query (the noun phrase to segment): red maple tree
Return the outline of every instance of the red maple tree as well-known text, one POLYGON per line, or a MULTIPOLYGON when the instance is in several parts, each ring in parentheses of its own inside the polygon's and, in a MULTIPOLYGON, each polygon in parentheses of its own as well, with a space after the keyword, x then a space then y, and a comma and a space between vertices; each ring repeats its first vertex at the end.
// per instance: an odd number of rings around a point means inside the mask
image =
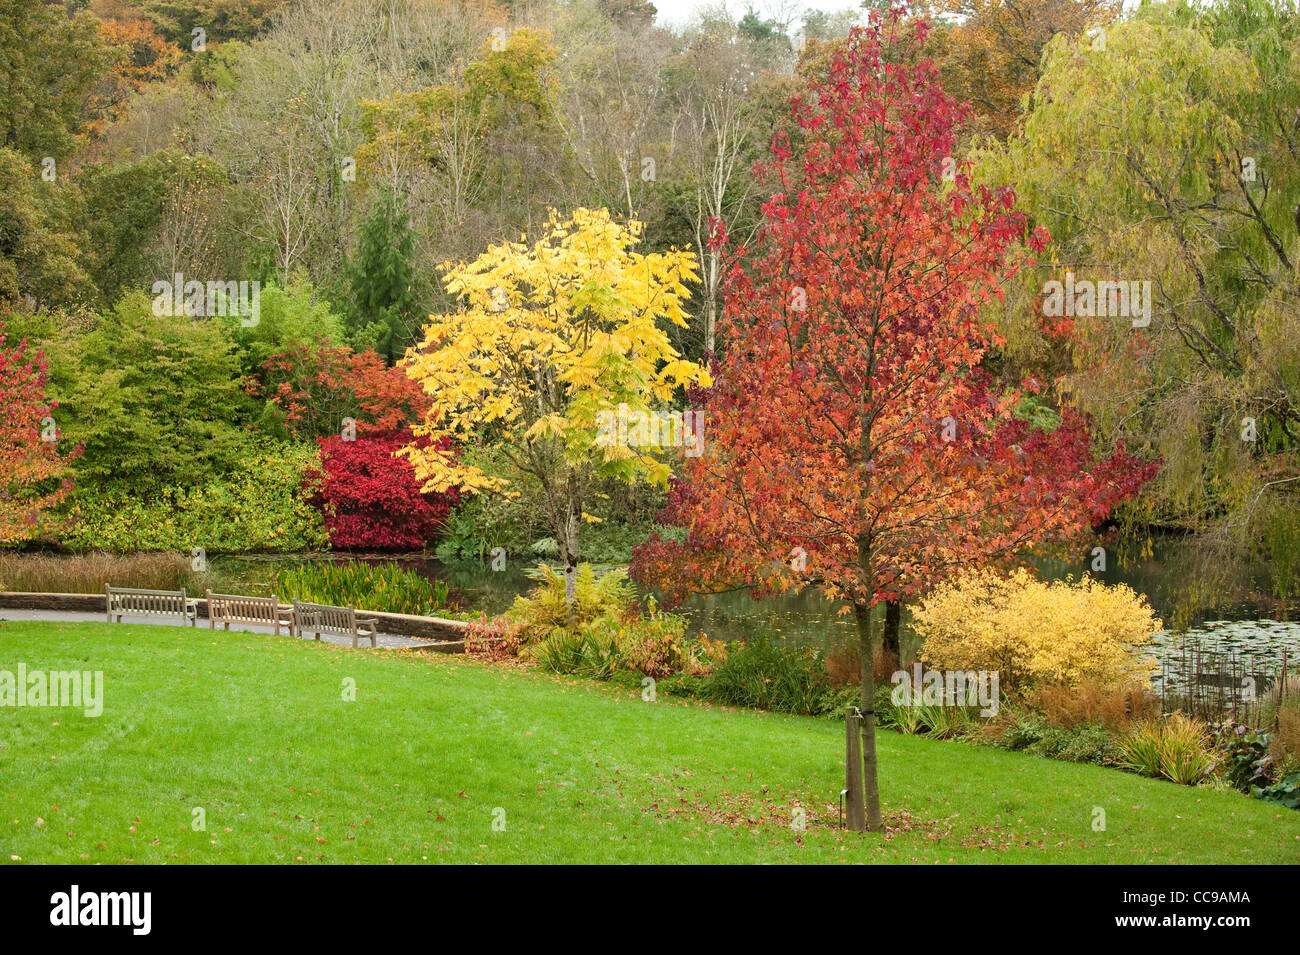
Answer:
POLYGON ((455 488, 445 493, 421 493, 414 467, 406 457, 394 456, 394 452, 416 441, 409 428, 398 431, 360 435, 351 441, 335 435, 320 440, 321 454, 320 488, 315 503, 322 509, 332 548, 343 550, 379 550, 400 551, 420 549, 434 536, 460 498, 455 488))
POLYGON ((929 26, 895 11, 854 30, 833 59, 827 76, 791 105, 802 141, 774 140, 772 161, 759 169, 775 187, 753 246, 731 254, 722 331, 728 354, 705 396, 706 449, 702 457, 685 460, 681 479, 674 487, 669 517, 688 531, 682 544, 655 539, 639 551, 633 572, 680 595, 687 580, 702 588, 742 583, 760 595, 813 585, 850 608, 858 624, 865 796, 847 812, 852 828, 882 829, 875 747, 872 605, 916 594, 956 566, 1002 559, 1049 539, 1085 531, 1150 471, 1122 452, 1094 466, 1084 421, 1067 410, 1059 428, 1041 431, 1016 416, 1024 392, 996 384, 980 365, 998 340, 978 312, 1024 264, 1018 243, 1041 249, 1044 234, 1030 234, 1012 190, 972 185, 966 169, 950 162, 960 109, 940 88, 936 68, 918 53, 929 26))
MULTIPOLYGON (((24 340, 14 349, 0 348, 0 470, 4 475, 0 488, 0 544, 13 544, 33 539, 40 534, 43 517, 67 496, 73 485, 71 463, 81 453, 79 448, 66 453, 58 451, 57 403, 47 401, 45 395, 48 367, 42 352, 29 353, 24 340)), ((0 325, 0 342, 3 342, 3 325, 0 325)))

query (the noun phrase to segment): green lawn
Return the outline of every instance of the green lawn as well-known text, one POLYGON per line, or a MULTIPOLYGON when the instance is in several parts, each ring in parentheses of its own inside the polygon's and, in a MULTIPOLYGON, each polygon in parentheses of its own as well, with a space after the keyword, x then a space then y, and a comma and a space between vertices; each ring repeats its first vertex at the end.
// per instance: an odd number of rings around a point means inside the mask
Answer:
POLYGON ((649 704, 629 690, 535 673, 499 669, 457 658, 341 648, 285 638, 157 626, 9 622, 0 626, 0 669, 103 670, 105 712, 95 719, 73 709, 0 708, 0 861, 55 862, 895 862, 1300 863, 1300 814, 1230 793, 1185 788, 1107 769, 886 733, 880 743, 883 797, 894 834, 859 836, 835 828, 835 801, 843 783, 843 726, 833 721, 707 708, 663 699, 649 704), (796 804, 809 811, 806 832, 791 827, 796 804), (196 806, 206 811, 206 832, 191 828, 196 806), (1106 810, 1106 832, 1091 828, 1097 806, 1106 810), (356 701, 341 698, 348 679, 355 681, 356 701))

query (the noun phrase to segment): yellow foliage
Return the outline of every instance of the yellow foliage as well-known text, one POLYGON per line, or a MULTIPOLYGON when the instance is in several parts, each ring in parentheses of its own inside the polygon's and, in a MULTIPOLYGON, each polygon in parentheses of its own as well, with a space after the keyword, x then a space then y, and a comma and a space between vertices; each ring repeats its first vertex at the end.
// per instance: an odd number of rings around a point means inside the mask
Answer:
POLYGON ((675 249, 643 255, 634 251, 641 231, 641 223, 617 224, 606 210, 577 209, 567 221, 554 212, 540 239, 492 246, 474 261, 447 268, 445 288, 464 303, 457 311, 431 316, 421 345, 409 351, 403 366, 431 398, 431 411, 415 431, 434 440, 434 448, 405 448, 427 490, 501 490, 500 480, 435 447, 440 438, 448 438, 457 446, 472 442, 486 430, 517 453, 533 469, 613 468, 625 476, 666 482, 668 467, 647 453, 597 443, 598 418, 625 403, 630 411, 646 411, 672 400, 676 388, 694 381, 708 385, 707 370, 681 358, 670 342, 664 324, 687 325, 687 282, 697 280, 694 252, 675 249))
POLYGON ((1143 597, 1124 585, 1109 587, 1087 575, 1081 580, 1042 582, 1021 568, 1006 578, 988 571, 973 571, 943 585, 921 600, 914 613, 914 628, 923 641, 922 660, 938 669, 998 670, 1003 687, 1057 684, 1077 686, 1084 681, 1097 681, 1104 685, 1149 685, 1156 662, 1139 651, 1164 627, 1143 597))

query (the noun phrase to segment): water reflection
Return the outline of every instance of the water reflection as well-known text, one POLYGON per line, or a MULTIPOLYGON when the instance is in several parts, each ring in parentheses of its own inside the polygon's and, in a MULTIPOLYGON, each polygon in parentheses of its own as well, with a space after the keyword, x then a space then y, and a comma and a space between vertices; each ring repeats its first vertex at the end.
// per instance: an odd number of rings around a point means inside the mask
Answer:
MULTIPOLYGON (((1300 625, 1287 621, 1295 609, 1271 597, 1267 567, 1247 562, 1216 561, 1213 555, 1178 538, 1141 538, 1106 543, 1104 556, 1090 550, 1072 558, 1042 558, 1032 561, 1044 578, 1062 579, 1087 572, 1109 584, 1124 583, 1146 597, 1169 630, 1158 640, 1157 658, 1170 659, 1188 645, 1214 651, 1247 653, 1260 662, 1276 666, 1285 647, 1291 660, 1300 659, 1300 625)), ((793 644, 811 644, 826 648, 856 640, 856 625, 843 604, 830 601, 813 591, 755 601, 745 592, 693 597, 679 610, 691 619, 691 629, 716 639, 733 640, 763 633, 793 644)), ((500 572, 483 565, 447 565, 420 555, 326 555, 301 557, 226 557, 213 560, 212 571, 222 584, 268 590, 279 568, 307 560, 362 560, 396 563, 431 579, 447 581, 452 602, 461 609, 495 614, 503 611, 532 584, 523 564, 512 563, 500 572)), ((919 647, 904 610, 899 640, 904 658, 909 660, 919 647)), ((883 623, 883 607, 876 611, 883 623)))

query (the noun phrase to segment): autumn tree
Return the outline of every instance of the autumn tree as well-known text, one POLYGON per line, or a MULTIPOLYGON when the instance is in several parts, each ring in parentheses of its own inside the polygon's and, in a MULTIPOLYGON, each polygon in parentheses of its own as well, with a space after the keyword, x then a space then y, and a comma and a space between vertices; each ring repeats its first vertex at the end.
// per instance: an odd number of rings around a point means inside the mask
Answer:
POLYGON ((0 545, 11 545, 32 539, 42 532, 42 519, 71 492, 73 481, 71 464, 80 450, 60 451, 57 445, 61 437, 56 416, 57 404, 46 399, 47 366, 42 352, 29 353, 25 342, 12 349, 0 348, 0 467, 5 475, 0 491, 0 545))
POLYGON ((1021 114, 1021 101, 1038 84, 1041 56, 1049 43, 1057 34, 1076 39, 1091 29, 1103 28, 1118 16, 1121 5, 1115 0, 938 0, 929 7, 939 17, 951 17, 953 21, 933 31, 929 51, 940 67, 944 88, 959 100, 971 104, 967 123, 972 131, 1004 137, 1013 130, 1021 114))
POLYGON ((777 142, 765 173, 773 188, 754 247, 739 249, 728 275, 722 328, 730 347, 715 384, 703 398, 709 437, 703 456, 684 461, 683 478, 674 490, 672 516, 688 533, 681 544, 655 540, 650 549, 661 580, 744 583, 757 595, 813 586, 848 606, 859 628, 865 797, 847 810, 853 828, 882 829, 875 747, 873 652, 877 641, 872 606, 884 599, 915 594, 953 568, 1012 555, 1048 537, 1078 532, 1105 514, 1127 460, 1092 471, 1086 430, 1076 417, 1047 432, 1018 417, 1024 391, 1000 387, 980 366, 996 342, 977 312, 1024 263, 1010 253, 1027 228, 1010 189, 972 186, 964 169, 945 182, 943 160, 950 155, 960 111, 939 86, 936 66, 914 55, 928 25, 876 14, 832 58, 828 75, 792 105, 802 137, 798 154, 788 142, 777 142))
POLYGON ((679 129, 687 175, 681 204, 692 229, 696 247, 701 250, 700 329, 704 353, 717 352, 716 325, 721 308, 722 250, 709 241, 715 224, 726 222, 733 232, 757 222, 757 188, 750 168, 766 147, 770 117, 755 89, 760 83, 758 63, 751 41, 726 20, 705 18, 698 35, 667 64, 670 94, 676 110, 675 124, 679 129))
POLYGON ((1049 46, 1023 131, 979 158, 980 175, 994 182, 1013 178, 1026 208, 1055 239, 1043 265, 997 309, 1000 326, 1021 354, 1057 362, 1069 400, 1093 415, 1103 436, 1160 453, 1167 464, 1127 514, 1129 520, 1195 532, 1204 561, 1190 585, 1221 579, 1251 551, 1270 561, 1277 596, 1300 593, 1300 588, 1300 416, 1300 286, 1297 282, 1300 136, 1294 119, 1300 108, 1300 19, 1293 7, 1254 0, 1221 8, 1174 4, 1148 9, 1106 29, 1104 49, 1085 39, 1058 38, 1049 46), (1118 315, 1095 308, 1045 316, 1044 284, 1073 272, 1078 282, 1114 280, 1146 290, 1140 314, 1118 315))
POLYGON ((522 241, 492 246, 475 260, 446 268, 445 288, 463 303, 461 309, 432 316, 421 345, 408 354, 404 367, 430 398, 430 411, 414 431, 434 443, 406 449, 427 492, 461 486, 467 492, 518 492, 501 479, 451 455, 441 441, 447 438, 457 447, 489 442, 534 483, 544 504, 571 583, 580 557, 580 532, 594 479, 601 474, 630 482, 646 479, 665 482, 668 467, 649 443, 602 440, 601 426, 622 407, 624 414, 645 414, 672 401, 676 388, 708 378, 701 368, 680 358, 669 342, 664 324, 685 325, 686 282, 695 280, 693 253, 675 250, 645 254, 635 251, 641 225, 614 223, 607 211, 579 209, 568 219, 553 213, 549 226, 529 245, 522 241))
POLYGON ((95 104, 96 119, 92 125, 92 132, 99 132, 110 122, 121 118, 125 113, 128 99, 151 84, 166 81, 178 68, 182 59, 181 50, 166 40, 148 20, 130 15, 126 10, 118 11, 122 18, 108 18, 100 21, 100 35, 111 56, 110 67, 99 84, 95 104))
POLYGON ((247 394, 268 401, 261 423, 273 431, 280 429, 297 438, 320 438, 328 436, 387 434, 419 421, 429 408, 421 387, 398 368, 391 367, 373 351, 356 353, 347 348, 323 342, 296 341, 263 363, 261 374, 244 382, 247 394))

